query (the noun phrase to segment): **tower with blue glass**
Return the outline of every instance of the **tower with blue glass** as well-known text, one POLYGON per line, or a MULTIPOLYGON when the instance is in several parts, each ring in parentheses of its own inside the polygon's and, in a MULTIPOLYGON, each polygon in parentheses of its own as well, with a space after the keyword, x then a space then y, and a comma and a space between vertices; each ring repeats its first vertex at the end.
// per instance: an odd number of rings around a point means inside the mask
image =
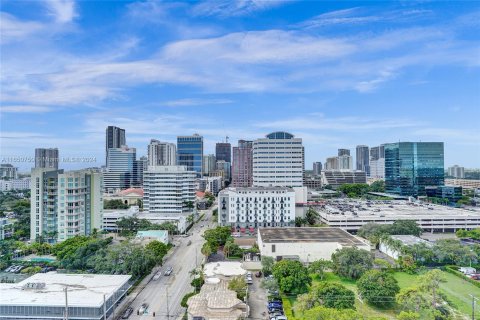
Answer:
POLYGON ((190 136, 177 136, 177 165, 186 166, 188 171, 195 171, 199 177, 202 175, 203 151, 203 137, 197 134, 190 136))
POLYGON ((422 196, 426 195, 425 186, 439 186, 444 185, 444 142, 399 142, 385 145, 385 189, 387 193, 392 193, 404 196, 422 196))

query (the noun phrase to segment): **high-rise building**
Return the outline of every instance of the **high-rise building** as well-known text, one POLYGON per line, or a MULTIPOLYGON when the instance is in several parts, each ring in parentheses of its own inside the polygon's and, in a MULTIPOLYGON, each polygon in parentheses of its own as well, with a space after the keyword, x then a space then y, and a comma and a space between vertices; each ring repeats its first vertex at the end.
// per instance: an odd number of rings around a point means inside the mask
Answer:
POLYGON ((338 169, 341 170, 352 170, 353 168, 353 157, 349 155, 343 155, 337 157, 338 169))
POLYGON ((345 149, 341 148, 343 149, 338 149, 338 156, 350 156, 350 151, 349 149, 345 149))
POLYGON ((144 173, 144 211, 153 214, 165 217, 166 216, 176 217, 181 216, 187 216, 192 213, 195 199, 195 187, 196 171, 188 170, 186 166, 150 166, 144 173))
POLYGON ((231 144, 227 142, 224 142, 220 143, 216 143, 216 157, 217 161, 223 161, 231 163, 232 162, 231 157, 231 144))
POLYGON ((10 164, 0 164, 0 178, 3 179, 17 179, 18 177, 18 168, 10 164))
POLYGON ((135 164, 136 160, 136 149, 125 145, 119 148, 112 148, 108 149, 108 159, 106 171, 104 174, 104 179, 105 191, 112 192, 129 188, 135 183, 134 167, 138 170, 138 164, 135 164))
POLYGON ((370 177, 383 179, 385 176, 385 156, 384 145, 374 147, 370 148, 370 177))
POLYGON ((233 147, 233 151, 232 176, 232 187, 251 187, 253 183, 253 145, 252 141, 240 140, 239 139, 237 147, 233 147))
POLYGON ((358 145, 356 148, 356 170, 364 171, 367 175, 368 177, 370 174, 370 164, 369 147, 365 145, 358 145))
POLYGON ((164 165, 169 166, 176 165, 176 146, 174 143, 162 142, 154 139, 153 138, 148 146, 148 166, 160 166, 164 165))
POLYGON ((194 136, 177 136, 177 165, 182 166, 186 166, 189 171, 194 171, 198 174, 196 175, 201 177, 203 168, 203 137, 197 134, 192 135, 194 136))
POLYGON ((457 165, 455 165, 453 166, 448 168, 448 174, 449 176, 454 178, 461 179, 465 178, 465 168, 457 165))
POLYGON ((325 170, 339 170, 338 157, 330 157, 326 159, 325 164, 325 170))
POLYGON ((103 180, 102 173, 90 170, 67 171, 48 168, 33 168, 31 174, 31 240, 36 240, 39 236, 49 242, 63 241, 78 235, 90 235, 95 229, 100 231, 102 227, 103 201, 103 180))
POLYGON ((108 149, 113 148, 120 148, 124 145, 126 145, 126 141, 125 130, 115 126, 108 126, 106 129, 106 143, 105 148, 106 162, 107 165, 108 161, 108 149))
POLYGON ((211 154, 203 156, 203 174, 205 175, 209 175, 216 170, 216 159, 215 155, 211 154))
POLYGON ((35 151, 35 168, 47 168, 58 169, 59 161, 59 153, 58 148, 36 148, 35 151))
POLYGON ((229 183, 231 179, 231 165, 230 163, 223 160, 218 161, 217 159, 216 166, 216 171, 223 171, 223 177, 226 184, 230 184, 229 183))
POLYGON ((320 162, 314 162, 313 165, 313 175, 318 176, 321 174, 322 168, 322 163, 320 162))
POLYGON ((439 186, 444 185, 444 146, 443 142, 399 142, 385 145, 385 186, 386 192, 397 194, 404 196, 425 196, 425 186, 439 186))
POLYGON ((303 187, 304 161, 304 151, 301 138, 295 138, 292 134, 285 132, 274 132, 269 134, 264 138, 253 141, 253 186, 258 187, 283 186, 284 187, 303 187))

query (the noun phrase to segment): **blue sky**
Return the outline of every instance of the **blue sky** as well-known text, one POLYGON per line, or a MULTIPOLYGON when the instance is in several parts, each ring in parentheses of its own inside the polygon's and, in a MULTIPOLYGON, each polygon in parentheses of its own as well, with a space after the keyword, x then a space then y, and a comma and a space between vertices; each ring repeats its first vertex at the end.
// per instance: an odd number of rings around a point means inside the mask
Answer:
MULTIPOLYGON (((323 161, 341 147, 353 148, 358 144, 376 145, 396 141, 445 141, 445 166, 456 164, 480 168, 480 3, 474 2, 402 1, 398 2, 324 1, 207 1, 203 2, 121 1, 6 1, 1 6, 1 116, 0 149, 2 157, 33 157, 34 147, 59 147, 61 157, 95 157, 100 161, 90 166, 103 165, 105 126, 116 125, 126 129, 128 144, 143 156, 150 138, 174 142, 177 136, 197 133, 204 135, 206 153, 214 152, 214 144, 228 135, 233 145, 240 139, 255 139, 273 131, 286 130, 305 140, 307 170, 313 161, 323 161)), ((64 164, 63 168, 79 168, 86 164, 64 164)), ((27 171, 32 163, 15 163, 27 171)))

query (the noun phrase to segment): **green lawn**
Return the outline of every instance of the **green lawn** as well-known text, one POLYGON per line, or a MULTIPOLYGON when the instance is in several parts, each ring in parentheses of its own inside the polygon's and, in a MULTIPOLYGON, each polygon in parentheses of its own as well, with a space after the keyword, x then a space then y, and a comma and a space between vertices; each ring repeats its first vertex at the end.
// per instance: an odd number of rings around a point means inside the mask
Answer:
MULTIPOLYGON (((472 284, 452 274, 444 272, 445 277, 447 281, 441 284, 441 291, 446 295, 450 305, 459 311, 463 315, 455 318, 458 319, 470 319, 471 311, 471 300, 470 293, 480 298, 480 289, 472 284)), ((395 316, 401 311, 396 305, 394 308, 385 310, 373 307, 367 304, 362 302, 358 296, 355 281, 343 278, 331 273, 327 273, 323 281, 328 281, 340 283, 349 289, 355 292, 357 296, 355 306, 358 312, 364 315, 369 316, 383 317, 387 319, 395 319, 395 316)), ((404 288, 418 285, 418 274, 412 275, 402 272, 395 272, 394 276, 398 281, 400 288, 404 288)), ((312 276, 313 283, 321 281, 317 276, 312 276)), ((289 297, 290 302, 294 307, 295 298, 289 297)), ((300 317, 296 319, 302 319, 300 317)))

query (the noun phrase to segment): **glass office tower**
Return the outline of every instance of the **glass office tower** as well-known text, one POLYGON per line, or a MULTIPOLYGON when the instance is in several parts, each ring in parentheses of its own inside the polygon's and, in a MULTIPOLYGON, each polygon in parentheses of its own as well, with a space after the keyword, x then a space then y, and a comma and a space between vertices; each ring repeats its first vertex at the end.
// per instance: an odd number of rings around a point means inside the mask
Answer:
POLYGON ((407 196, 422 196, 426 195, 425 186, 439 186, 444 185, 444 146, 443 142, 400 142, 385 145, 385 188, 387 193, 392 193, 407 196))
POLYGON ((193 171, 197 172, 198 177, 202 175, 203 152, 203 137, 197 134, 192 135, 194 136, 177 136, 177 165, 186 166, 189 171, 193 171))

